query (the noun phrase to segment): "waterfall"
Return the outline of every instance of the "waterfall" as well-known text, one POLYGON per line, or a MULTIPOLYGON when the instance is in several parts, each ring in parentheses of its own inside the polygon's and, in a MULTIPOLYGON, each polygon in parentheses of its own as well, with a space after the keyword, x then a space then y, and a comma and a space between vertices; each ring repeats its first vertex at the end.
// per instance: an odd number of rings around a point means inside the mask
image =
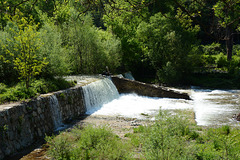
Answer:
POLYGON ((62 120, 62 115, 59 108, 59 103, 57 98, 56 95, 51 95, 49 101, 50 99, 50 107, 52 115, 53 122, 54 126, 54 130, 59 130, 59 128, 63 125, 62 120))
POLYGON ((101 108, 102 105, 111 101, 119 97, 119 94, 115 86, 110 79, 105 78, 91 83, 85 86, 83 86, 83 91, 86 108, 87 112, 85 113, 90 114, 94 112, 101 108))

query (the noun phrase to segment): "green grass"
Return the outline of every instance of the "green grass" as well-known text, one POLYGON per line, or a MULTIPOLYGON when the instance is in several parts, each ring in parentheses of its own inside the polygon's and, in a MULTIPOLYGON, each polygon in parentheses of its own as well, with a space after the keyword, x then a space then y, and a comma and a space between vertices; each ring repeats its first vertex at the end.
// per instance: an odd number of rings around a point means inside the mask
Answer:
POLYGON ((6 103, 9 102, 25 100, 31 98, 32 98, 40 94, 42 94, 59 90, 68 88, 75 85, 75 82, 69 82, 61 78, 54 78, 50 79, 41 79, 32 81, 28 90, 23 82, 20 82, 10 87, 2 83, 0 83, 0 104, 6 103))
POLYGON ((97 159, 117 160, 118 159, 131 159, 131 148, 129 143, 123 141, 117 136, 107 127, 99 127, 97 128, 92 126, 88 126, 83 129, 76 128, 69 132, 65 132, 55 137, 47 137, 46 139, 49 146, 49 150, 48 150, 47 154, 55 159, 60 160, 69 159, 74 160, 97 159))
POLYGON ((160 112, 156 119, 155 123, 144 126, 139 126, 138 128, 134 128, 132 133, 128 133, 124 136, 128 138, 123 141, 108 128, 104 127, 96 127, 88 126, 83 129, 76 128, 69 132, 64 132, 55 137, 48 137, 47 140, 49 146, 48 155, 55 159, 114 159, 136 159, 159 160, 186 160, 208 160, 212 159, 216 160, 221 159, 226 159, 231 160, 240 159, 240 129, 228 126, 224 126, 217 128, 204 128, 200 127, 195 124, 190 122, 188 118, 176 115, 175 117, 166 112, 160 111, 160 112))

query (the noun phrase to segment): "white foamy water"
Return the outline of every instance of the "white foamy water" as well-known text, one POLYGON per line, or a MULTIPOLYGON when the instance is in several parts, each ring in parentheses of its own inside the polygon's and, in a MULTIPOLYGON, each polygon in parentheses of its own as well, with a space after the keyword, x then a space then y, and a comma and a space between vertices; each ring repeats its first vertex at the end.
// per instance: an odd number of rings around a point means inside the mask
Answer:
POLYGON ((144 114, 150 115, 158 113, 159 109, 167 109, 171 110, 176 109, 188 109, 192 107, 192 101, 183 100, 179 100, 167 98, 153 98, 141 96, 139 96, 135 94, 121 94, 119 98, 115 99, 112 101, 96 108, 91 109, 93 110, 88 110, 87 114, 100 115, 121 116, 131 118, 137 118, 141 119, 146 117, 142 115, 144 114))
POLYGON ((120 116, 125 117, 143 119, 147 117, 143 115, 156 115, 161 107, 162 110, 192 109, 193 109, 195 113, 195 118, 198 125, 202 125, 206 126, 213 125, 223 125, 227 124, 232 125, 239 125, 239 122, 235 121, 232 117, 234 114, 238 114, 240 112, 239 101, 240 95, 240 91, 225 90, 210 90, 192 89, 190 90, 180 90, 178 91, 186 92, 190 95, 193 100, 174 99, 168 98, 154 98, 139 96, 135 94, 121 94, 120 97, 108 103, 92 108, 88 110, 87 114, 99 115, 120 116))
POLYGON ((110 79, 106 78, 103 79, 99 80, 98 80, 87 85, 82 87, 83 89, 85 103, 87 111, 87 113, 92 110, 96 110, 97 108, 101 108, 102 105, 111 101, 119 97, 119 94, 115 86, 110 79))
POLYGON ((191 96, 194 101, 194 105, 193 106, 195 114, 195 118, 198 125, 202 125, 206 126, 211 125, 239 125, 239 122, 238 122, 232 118, 234 114, 238 114, 240 111, 239 102, 239 98, 240 94, 239 91, 225 90, 193 90, 191 96))

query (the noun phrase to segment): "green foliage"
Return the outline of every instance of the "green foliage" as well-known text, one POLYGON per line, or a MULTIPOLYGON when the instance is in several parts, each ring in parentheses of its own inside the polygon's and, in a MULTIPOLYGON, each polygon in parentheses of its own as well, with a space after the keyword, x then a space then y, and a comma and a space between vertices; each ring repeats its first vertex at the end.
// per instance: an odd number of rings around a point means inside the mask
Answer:
POLYGON ((158 70, 157 74, 158 78, 161 82, 167 82, 169 84, 173 84, 178 83, 181 78, 181 74, 180 76, 176 69, 172 64, 171 62, 167 62, 166 66, 163 66, 163 68, 159 70, 158 70))
MULTIPOLYGON (((121 8, 121 13, 120 15, 118 10, 112 10, 112 8, 110 5, 106 5, 105 9, 108 15, 104 15, 103 18, 105 25, 109 31, 113 33, 120 39, 121 43, 121 51, 122 55, 121 68, 121 72, 125 72, 131 70, 135 76, 137 74, 142 76, 143 75, 148 73, 146 71, 151 70, 152 67, 150 65, 148 56, 144 54, 143 50, 140 43, 139 44, 139 39, 137 36, 137 32, 136 32, 139 24, 145 19, 147 19, 149 13, 147 7, 140 7, 142 8, 136 11, 138 12, 131 12, 132 9, 136 7, 134 4, 136 2, 130 3, 129 3, 125 1, 117 0, 115 6, 121 8), (144 73, 142 72, 143 68, 146 69, 144 73), (138 15, 140 14, 141 16, 138 15)), ((146 3, 143 1, 139 1, 140 5, 146 3)))
POLYGON ((76 128, 71 131, 67 133, 63 133, 58 136, 54 137, 47 137, 46 139, 49 146, 48 154, 53 158, 58 160, 67 159, 124 159, 131 159, 129 145, 121 141, 109 128, 105 127, 97 127, 88 126, 83 129, 76 128))
POLYGON ((71 16, 68 23, 63 25, 62 33, 63 43, 66 47, 68 54, 69 60, 72 67, 72 72, 75 74, 85 74, 102 73, 106 66, 109 66, 110 69, 113 73, 120 64, 121 57, 120 52, 120 41, 114 36, 109 32, 98 29, 93 25, 93 21, 91 15, 82 15, 79 20, 78 14, 74 8, 70 8, 71 16))
POLYGON ((14 82, 15 79, 15 82, 18 76, 17 72, 14 68, 14 64, 13 61, 14 57, 6 52, 6 48, 7 50, 11 50, 11 52, 15 52, 13 49, 13 39, 14 35, 10 30, 10 25, 13 25, 10 23, 8 23, 8 25, 5 29, 5 31, 0 31, 0 68, 0 81, 5 83, 14 82))
POLYGON ((177 21, 171 20, 165 17, 160 13, 158 13, 151 17, 149 23, 143 22, 138 26, 137 34, 147 55, 148 55, 150 59, 152 64, 157 72, 158 76, 162 82, 168 83, 172 83, 173 81, 178 82, 182 79, 181 75, 185 75, 191 70, 188 59, 188 55, 192 52, 192 47, 196 41, 195 37, 194 37, 197 31, 197 28, 187 29, 181 26, 181 23, 177 21))
POLYGON ((212 44, 208 45, 202 45, 203 51, 205 55, 216 55, 223 51, 220 44, 219 43, 215 43, 213 42, 212 44))
POLYGON ((6 92, 7 88, 7 86, 5 84, 1 83, 0 84, 0 93, 6 92))
POLYGON ((220 53, 217 57, 216 64, 217 62, 217 67, 219 68, 223 68, 228 66, 228 64, 227 57, 222 53, 220 53))
MULTIPOLYGON (((33 22, 31 18, 29 23, 26 18, 21 18, 20 20, 20 17, 16 15, 13 19, 12 23, 16 25, 17 26, 17 30, 13 28, 9 28, 15 35, 13 39, 13 49, 16 52, 12 52, 12 50, 8 49, 8 46, 2 45, 7 54, 13 57, 14 69, 16 69, 17 70, 19 75, 19 79, 23 80, 25 83, 27 89, 29 88, 29 84, 31 80, 34 76, 39 75, 42 70, 42 69, 47 63, 45 60, 45 58, 41 59, 38 58, 37 53, 41 45, 41 41, 38 38, 38 33, 36 30, 38 26, 39 25, 32 24, 33 22)), ((7 40, 11 42, 12 40, 7 40)))
POLYGON ((186 138, 185 136, 190 133, 189 126, 188 128, 189 123, 187 121, 180 117, 176 116, 171 117, 165 112, 160 111, 159 115, 157 116, 156 121, 153 126, 148 127, 143 134, 142 140, 143 144, 144 156, 147 159, 195 159, 194 155, 191 153, 193 152, 189 145, 187 143, 186 138))
POLYGON ((44 24, 40 30, 39 38, 44 42, 42 46, 39 48, 40 56, 42 57, 46 57, 46 61, 49 62, 43 71, 43 75, 46 76, 50 76, 48 75, 54 76, 69 75, 67 74, 71 73, 71 68, 68 55, 66 49, 62 46, 62 42, 61 33, 58 27, 53 24, 53 22, 48 22, 49 19, 44 20, 44 24))
POLYGON ((48 155, 55 159, 134 159, 133 157, 138 157, 138 159, 169 159, 176 160, 174 159, 189 160, 225 159, 234 160, 240 158, 239 149, 240 149, 239 128, 235 128, 228 126, 221 126, 217 128, 203 128, 190 123, 187 118, 176 115, 171 115, 164 111, 160 111, 154 123, 147 126, 141 126, 134 128, 133 133, 128 133, 125 135, 135 149, 138 153, 132 152, 134 149, 130 148, 129 143, 121 140, 115 135, 112 132, 109 128, 103 127, 97 127, 88 126, 82 129, 76 128, 68 132, 64 132, 55 137, 47 137, 47 141, 49 146, 48 155))
POLYGON ((69 82, 65 80, 62 78, 57 78, 53 79, 49 79, 47 80, 41 79, 32 81, 27 89, 25 84, 21 82, 16 85, 12 87, 7 87, 6 85, 2 84, 0 85, 1 87, 0 88, 2 92, 0 92, 0 104, 7 102, 23 100, 31 98, 36 96, 39 94, 41 94, 51 92, 58 90, 65 89, 75 85, 75 83, 73 82, 69 82))

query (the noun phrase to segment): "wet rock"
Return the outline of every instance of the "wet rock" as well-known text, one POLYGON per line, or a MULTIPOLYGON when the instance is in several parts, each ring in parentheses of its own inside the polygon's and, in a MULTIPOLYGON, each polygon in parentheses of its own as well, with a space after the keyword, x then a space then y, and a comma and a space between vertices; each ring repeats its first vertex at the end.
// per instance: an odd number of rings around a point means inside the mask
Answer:
POLYGON ((240 121, 240 113, 238 114, 234 114, 233 117, 235 119, 238 121, 240 121))

